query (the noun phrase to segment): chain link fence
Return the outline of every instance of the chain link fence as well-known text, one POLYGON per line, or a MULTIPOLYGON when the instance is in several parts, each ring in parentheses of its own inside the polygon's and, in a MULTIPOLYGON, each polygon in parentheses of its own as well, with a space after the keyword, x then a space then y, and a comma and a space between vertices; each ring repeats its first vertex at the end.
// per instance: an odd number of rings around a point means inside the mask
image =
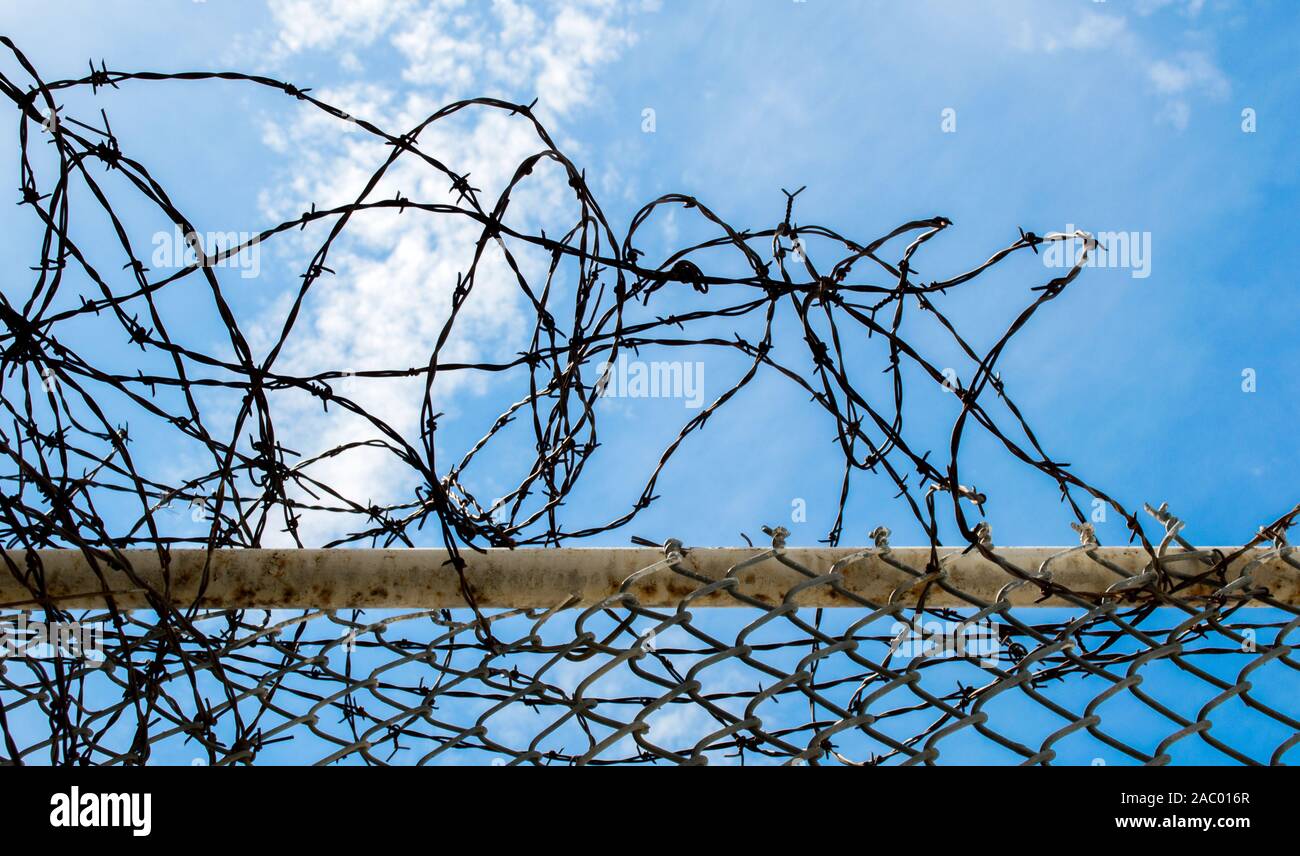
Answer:
POLYGON ((664 545, 664 559, 630 575, 617 592, 583 609, 561 600, 552 609, 502 610, 476 619, 468 610, 199 611, 188 619, 203 643, 145 611, 79 614, 80 626, 109 628, 46 661, 11 657, 0 670, 9 761, 84 763, 280 763, 705 764, 1169 763, 1176 760, 1277 765, 1300 740, 1297 663, 1289 639, 1300 622, 1300 609, 1256 584, 1257 569, 1274 564, 1300 582, 1300 557, 1281 539, 1249 554, 1242 570, 1226 579, 1232 554, 1179 544, 1180 522, 1165 515, 1169 535, 1148 567, 1135 574, 1113 563, 1085 530, 1082 544, 1024 568, 985 544, 1006 571, 1006 583, 990 601, 962 591, 943 559, 924 572, 896 560, 882 529, 874 546, 823 568, 806 567, 790 557, 778 528, 772 548, 758 550, 715 580, 700 574, 679 541, 664 545), (884 602, 871 602, 844 586, 843 568, 870 555, 897 570, 897 587, 884 602), (1078 593, 1054 586, 1052 565, 1071 553, 1088 556, 1106 587, 1078 593), (802 577, 778 602, 746 594, 740 571, 763 574, 775 562, 802 577), (685 590, 673 608, 643 607, 632 590, 650 576, 671 577, 663 586, 685 590), (1073 607, 1012 607, 1011 592, 1026 586, 1073 607), (968 605, 963 608, 926 608, 927 593, 941 589, 968 605), (692 608, 695 602, 721 591, 741 609, 692 608), (833 609, 800 606, 817 589, 844 604, 833 609))

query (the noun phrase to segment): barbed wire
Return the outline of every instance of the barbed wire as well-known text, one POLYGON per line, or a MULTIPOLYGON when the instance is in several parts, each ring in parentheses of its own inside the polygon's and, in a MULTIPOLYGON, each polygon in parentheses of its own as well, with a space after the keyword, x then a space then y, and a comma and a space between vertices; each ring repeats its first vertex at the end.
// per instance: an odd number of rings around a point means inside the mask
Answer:
MULTIPOLYGON (((1136 671, 1171 665, 1288 730, 1300 728, 1292 714, 1251 697, 1250 671, 1296 669, 1285 640, 1297 613, 1265 592, 1229 587, 1225 569, 1260 544, 1291 561, 1285 536, 1300 506, 1270 522, 1237 551, 1206 556, 1196 580, 1168 574, 1160 558, 1182 527, 1161 507, 1164 541, 1150 543, 1136 514, 1044 449, 1002 380, 998 364, 1012 338, 1075 281, 1099 246, 1089 234, 1025 232, 984 261, 949 279, 921 281, 913 263, 918 250, 953 224, 943 216, 911 221, 866 242, 795 220, 796 190, 775 225, 741 230, 689 195, 666 194, 639 208, 620 237, 579 168, 558 149, 532 106, 483 97, 454 102, 396 134, 284 81, 239 72, 126 72, 99 65, 80 78, 46 81, 10 39, 0 38, 22 74, 0 75, 0 90, 18 112, 19 205, 39 224, 39 256, 24 290, 12 278, 0 295, 0 396, 7 424, 0 425, 0 532, 6 569, 31 595, 0 608, 43 611, 46 624, 102 623, 102 663, 25 660, 0 671, 0 724, 8 763, 144 763, 181 743, 207 763, 248 763, 291 745, 298 760, 327 745, 316 761, 430 762, 452 748, 522 762, 699 762, 716 755, 821 763, 933 762, 948 735, 972 730, 1023 761, 1050 762, 1054 743, 1080 731, 1140 762, 1165 763, 1169 745, 1192 733, 1237 762, 1258 760, 1210 735, 1207 717, 1180 714, 1137 689, 1136 671), (896 671, 889 635, 871 625, 900 617, 898 604, 857 603, 862 610, 819 611, 810 624, 793 607, 758 604, 730 643, 692 623, 689 594, 672 614, 623 600, 583 612, 557 637, 560 611, 485 613, 464 577, 464 549, 548 548, 622 529, 658 500, 659 479, 684 444, 756 378, 776 375, 795 385, 834 422, 843 475, 827 544, 839 545, 854 479, 885 480, 927 537, 937 585, 942 526, 1016 580, 1075 604, 1071 616, 1031 622, 998 604, 969 601, 975 616, 1000 619, 997 662, 973 667, 984 681, 931 691, 920 677, 955 665, 940 658, 896 671), (310 210, 224 248, 203 247, 195 222, 109 125, 72 116, 59 101, 73 94, 178 83, 220 81, 274 91, 364 133, 390 150, 350 203, 310 210), (305 516, 340 520, 324 546, 415 546, 429 524, 460 575, 466 616, 439 611, 379 617, 315 611, 290 618, 202 610, 133 574, 126 548, 155 548, 165 573, 174 547, 251 548, 281 537, 300 547, 305 516), (350 226, 372 213, 472 222, 478 233, 456 282, 429 311, 444 320, 424 366, 340 366, 306 374, 284 364, 286 347, 350 226), (958 459, 972 427, 1057 486, 1085 547, 1098 543, 1080 498, 1105 504, 1152 560, 1148 573, 1125 584, 1126 609, 1113 594, 1076 592, 999 556, 983 513, 990 496, 967 480, 958 459), (565 508, 602 444, 599 403, 618 355, 653 348, 705 348, 741 361, 739 377, 683 423, 644 476, 637 499, 599 522, 581 523, 565 508), (1011 256, 1058 242, 1082 245, 1074 263, 1039 286, 987 349, 978 348, 938 304, 1011 256), (315 225, 329 229, 306 263, 280 329, 256 347, 218 273, 222 263, 315 225), (465 111, 489 111, 530 127, 538 142, 494 200, 419 142, 429 127, 465 111), (528 309, 529 348, 506 360, 469 362, 448 355, 497 251, 528 309), (451 467, 438 458, 438 385, 455 376, 493 377, 523 371, 528 388, 451 467), (417 483, 410 496, 378 503, 322 479, 319 464, 362 449, 384 453, 417 483), (71 615, 49 594, 37 549, 79 550, 101 583, 107 612, 71 615), (512 216, 511 199, 541 167, 561 171, 578 217, 560 233, 526 229, 512 216), (302 456, 276 403, 303 394, 362 427, 349 440, 302 456), (933 382, 960 403, 944 459, 921 447, 905 417, 905 390, 933 382), (1146 750, 1101 729, 1095 710, 1122 690, 1179 727, 1146 750), (986 705, 1010 687, 1068 725, 1035 748, 992 727, 986 705), (170 273, 149 270, 126 222, 144 207, 186 236, 196 260, 170 273), (526 475, 490 503, 474 493, 468 473, 477 461, 521 450, 511 425, 531 432, 526 475), (714 234, 649 261, 642 230, 658 210, 690 209, 714 234), (403 378, 423 386, 414 433, 343 387, 403 378), (210 300, 225 335, 220 347, 200 349, 174 332, 187 321, 170 297, 185 288, 210 300), (453 202, 375 193, 397 163, 413 163, 446 180, 453 202), (965 380, 928 359, 903 328, 914 315, 933 321, 969 363, 965 380), (870 338, 887 349, 888 394, 861 380, 854 347, 870 338), (132 434, 148 436, 147 456, 181 443, 201 449, 163 478, 134 451, 132 434), (758 682, 706 691, 699 671, 724 660, 758 682), (1237 653, 1251 660, 1232 681, 1192 665, 1197 656, 1237 653), (1052 700, 1042 684, 1106 684, 1081 708, 1052 700), (162 511, 177 504, 200 507, 207 533, 182 532, 162 511), (493 728, 523 711, 542 718, 526 741, 502 738, 493 728), (680 647, 647 649, 637 623, 682 635, 680 647), (796 353, 775 345, 777 321, 794 323, 804 347, 796 353), (113 591, 144 590, 150 611, 118 610, 113 591), (106 355, 124 341, 141 355, 134 375, 106 355), (1210 603, 1187 595, 1188 587, 1211 579, 1225 591, 1210 603), (1247 624, 1235 612, 1250 600, 1266 603, 1267 618, 1247 624), (650 737, 678 727, 696 739, 673 749, 650 737), (700 719, 682 727, 651 721, 680 709, 700 719), (589 690, 608 673, 629 684, 605 695, 589 690), (527 251, 550 258, 537 276, 521 257, 527 251), (233 413, 206 397, 218 391, 237 396, 233 413), (1176 627, 1154 629, 1169 608, 1185 614, 1176 627), (900 690, 911 696, 884 711, 871 706, 900 690), (779 624, 796 637, 752 642, 779 624), (757 332, 718 334, 745 319, 757 332), (896 261, 885 249, 909 241, 896 261), (110 243, 115 266, 99 261, 110 243)), ((964 622, 954 611, 926 609, 923 597, 915 615, 964 622)), ((672 571, 690 578, 671 542, 665 556, 672 571)), ((1300 737, 1291 734, 1264 760, 1277 762, 1300 737)))

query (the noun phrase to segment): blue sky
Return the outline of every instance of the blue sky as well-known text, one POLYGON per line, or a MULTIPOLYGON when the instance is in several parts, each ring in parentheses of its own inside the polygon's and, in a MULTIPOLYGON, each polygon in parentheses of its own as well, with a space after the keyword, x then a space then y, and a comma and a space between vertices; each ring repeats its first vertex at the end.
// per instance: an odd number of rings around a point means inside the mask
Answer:
MULTIPOLYGON (((450 99, 480 95, 533 100, 561 146, 586 173, 619 234, 642 203, 670 191, 694 195, 737 227, 772 228, 783 216, 782 188, 805 186, 794 213, 800 225, 823 224, 865 242, 911 219, 944 215, 956 224, 919 253, 915 265, 929 280, 955 274, 1015 241, 1018 226, 1041 234, 1075 228, 1143 234, 1149 250, 1147 277, 1125 268, 1091 268, 1020 335, 1001 363, 1002 376, 1048 451, 1131 508, 1168 501, 1198 544, 1238 544, 1295 505, 1300 303, 1293 298, 1300 253, 1287 228, 1296 211, 1300 19, 1290 3, 1187 0, 868 3, 792 0, 550 4, 390 2, 208 2, 6 5, 4 29, 48 80, 84 75, 88 58, 119 70, 239 69, 283 78, 389 128, 412 123, 450 99), (1256 391, 1243 391, 1243 370, 1253 369, 1256 391)), ((104 107, 124 147, 154 173, 202 230, 254 231, 355 194, 385 151, 278 93, 231 83, 141 83, 67 97, 66 113, 91 119, 104 107)), ((831 524, 841 475, 832 422, 778 377, 763 377, 689 441, 660 480, 658 504, 598 543, 626 544, 629 535, 733 545, 765 524, 785 524, 794 544, 816 544, 831 524), (807 502, 807 522, 789 519, 794 499, 807 502)), ((439 322, 435 308, 458 268, 456 228, 385 214, 358 225, 334 258, 340 275, 314 295, 283 362, 298 369, 379 367, 424 360, 439 322)), ((602 451, 565 513, 574 526, 600 523, 632 504, 662 446, 692 414, 679 400, 608 401, 602 451)), ((997 544, 1063 544, 1074 540, 1054 485, 973 436, 962 467, 987 495, 997 544)), ((1023 252, 941 304, 972 342, 988 345, 1054 272, 1023 252)), ((256 280, 223 279, 256 348, 271 342, 318 228, 265 247, 256 280)), ((476 115, 450 125, 428 145, 491 187, 535 144, 512 126, 476 115)), ((456 352, 470 357, 512 354, 529 329, 507 281, 489 279, 456 352)), ((449 459, 480 436, 508 399, 509 387, 464 380, 440 390, 449 459)), ((849 501, 844 543, 863 543, 876 524, 890 525, 899 544, 923 540, 890 486, 858 478, 849 501)), ((410 495, 406 475, 364 457, 327 471, 360 499, 410 495)), ((956 410, 949 398, 918 391, 908 407, 911 436, 943 454, 956 410)), ((226 348, 211 306, 185 291, 170 297, 177 332, 201 350, 226 348)), ((0 208, 0 252, 34 265, 31 217, 17 205, 0 208)), ((653 254, 709 232, 688 211, 647 225, 643 244, 653 254)), ((474 476, 486 497, 513 483, 532 455, 504 446, 474 476)), ((520 202, 526 223, 545 225, 570 213, 552 175, 520 202)), ((323 443, 352 431, 286 400, 284 420, 323 443)), ((130 366, 137 352, 88 328, 79 349, 106 362, 130 366)), ((413 426, 410 390, 397 385, 358 394, 413 426)), ((445 187, 411 167, 392 180, 407 196, 449 201, 445 187)), ((702 352, 661 357, 705 360, 707 393, 723 390, 738 365, 702 352)), ((195 449, 167 448, 145 465, 172 477, 198 462, 195 449)), ((162 226, 121 194, 141 246, 162 226)), ((864 344, 859 376, 873 385, 885 358, 864 344)), ((1126 540, 1114 516, 1097 527, 1103 544, 1126 540)), ((16 149, 0 147, 0 173, 17 177, 16 149)), ((944 355, 939 336, 917 329, 921 349, 944 355)), ((142 442, 169 442, 170 434, 139 425, 142 442)), ((0 288, 23 297, 26 282, 9 277, 0 288)), ((201 531, 178 514, 177 531, 201 531)))
MULTIPOLYGON (((795 216, 867 240, 908 219, 943 214, 956 224, 916 260, 923 275, 951 274, 1013 241, 1017 228, 1148 233, 1149 277, 1124 269, 1092 269, 1024 333, 1004 359, 1001 372, 1048 449, 1130 506, 1169 500, 1201 543, 1234 543, 1291 506, 1297 472, 1291 431, 1300 390, 1294 373, 1296 302, 1287 298, 1298 251, 1283 231, 1295 197, 1296 17, 1284 3, 1110 2, 1005 3, 983 11, 958 3, 853 4, 810 1, 573 6, 567 43, 558 7, 536 5, 533 43, 508 30, 526 14, 506 4, 455 4, 445 12, 388 4, 193 3, 141 4, 134 13, 83 5, 76 29, 26 6, 12 9, 5 29, 50 78, 81 74, 89 57, 123 69, 236 68, 268 72, 382 117, 405 117, 454 97, 486 94, 539 103, 560 144, 588 173, 616 229, 644 202, 664 192, 692 193, 737 226, 770 227, 782 216, 780 188, 805 185, 795 216), (496 57, 470 62, 439 40, 444 35, 499 47, 496 57), (1241 391, 1244 368, 1256 370, 1257 392, 1241 391), (1255 110, 1256 132, 1243 132, 1244 109, 1255 110), (944 110, 955 110, 956 132, 942 130, 944 110), (654 133, 643 132, 645 108, 654 110, 654 133)), ((254 230, 295 215, 319 198, 353 193, 374 149, 341 150, 340 133, 281 96, 231 84, 138 84, 83 102, 91 115, 102 106, 130 151, 157 173, 195 220, 215 230, 254 230)), ((763 523, 784 522, 804 544, 825 536, 839 482, 832 426, 774 378, 755 385, 690 442, 661 484, 665 500, 628 531, 698 543, 733 543, 763 523), (808 502, 807 524, 787 521, 796 496, 808 502)), ((985 478, 996 541, 1060 543, 1071 539, 1053 487, 975 442, 965 466, 985 478)), ((586 485, 592 504, 630 503, 657 448, 689 415, 678 401, 625 402, 604 469, 586 485)), ((974 342, 988 342, 1050 272, 1019 256, 945 303, 974 342)), ((301 268, 302 252, 266 250, 260 277, 235 297, 250 325, 268 317, 301 268)), ((861 481, 850 500, 847 539, 860 541, 879 521, 909 531, 887 491, 861 481)), ((356 251, 387 278, 406 225, 385 223, 356 251)), ((912 426, 942 450, 955 411, 917 395, 912 426)), ((491 393, 448 389, 447 402, 467 417, 467 439, 500 409, 491 393)), ((367 332, 359 323, 337 359, 390 357, 381 344, 424 329, 367 332)), ((686 212, 678 212, 657 236, 704 234, 686 212)), ((220 332, 201 308, 192 317, 194 341, 220 332)), ((705 380, 712 393, 731 376, 720 362, 705 380)), ((483 320, 490 337, 512 329, 505 315, 483 320)), ((2 224, 21 230, 22 210, 9 208, 2 224)), ((379 303, 376 313, 400 314, 410 306, 379 303)), ((438 255, 444 247, 429 237, 419 251, 438 255)))

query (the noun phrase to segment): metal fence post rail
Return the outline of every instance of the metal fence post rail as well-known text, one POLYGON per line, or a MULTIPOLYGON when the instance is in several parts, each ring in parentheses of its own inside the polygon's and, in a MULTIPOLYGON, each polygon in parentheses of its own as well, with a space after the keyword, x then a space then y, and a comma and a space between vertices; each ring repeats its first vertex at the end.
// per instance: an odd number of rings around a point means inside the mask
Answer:
MULTIPOLYGON (((926 606, 961 607, 1004 600, 1012 606, 1075 607, 1082 601, 1158 601, 1158 593, 1144 591, 1144 575, 1162 576, 1179 599, 1208 602, 1216 596, 1248 606, 1264 604, 1246 594, 1265 591, 1277 603, 1300 606, 1300 573, 1276 548, 1178 548, 1155 560, 1139 547, 1091 547, 1087 549, 1054 547, 996 548, 997 563, 974 551, 940 547, 933 552, 940 574, 930 578, 931 548, 774 548, 759 562, 752 547, 692 548, 666 563, 662 552, 647 548, 492 549, 464 554, 464 577, 479 608, 545 608, 565 603, 588 608, 625 592, 643 606, 669 607, 690 596, 692 607, 739 607, 751 600, 775 606, 809 573, 833 573, 827 583, 803 590, 792 599, 801 607, 853 607, 876 601, 916 605, 925 591, 926 606), (711 586, 727 577, 735 580, 734 588, 711 586)), ((169 550, 166 576, 157 551, 136 549, 121 552, 132 574, 112 571, 109 560, 100 562, 103 584, 80 550, 38 550, 47 596, 63 609, 106 608, 105 585, 118 609, 150 608, 149 594, 168 595, 177 606, 213 609, 282 608, 457 608, 467 605, 447 550, 402 548, 333 550, 285 549, 169 550)), ((0 577, 0 606, 36 606, 32 592, 13 576, 0 577)))

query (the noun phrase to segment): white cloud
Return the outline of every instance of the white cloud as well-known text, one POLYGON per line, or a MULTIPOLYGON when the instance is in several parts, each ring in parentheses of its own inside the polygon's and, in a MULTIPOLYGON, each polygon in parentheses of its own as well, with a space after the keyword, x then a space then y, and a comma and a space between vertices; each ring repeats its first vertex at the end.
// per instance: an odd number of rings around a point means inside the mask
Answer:
POLYGON ((1136 8, 1138 13, 1145 16, 1158 12, 1171 5, 1177 6, 1180 12, 1190 17, 1197 17, 1205 6, 1205 0, 1138 0, 1136 8))
MULTIPOLYGON (((1228 79, 1206 50, 1180 50, 1168 56, 1160 56, 1156 47, 1129 27, 1126 17, 1089 11, 1068 17, 1028 17, 1021 14, 1007 16, 1015 22, 1011 41, 1018 49, 1030 52, 1055 53, 1066 51, 1112 53, 1126 64, 1140 69, 1146 85, 1163 100, 1157 108, 1156 117, 1181 129, 1186 128, 1190 120, 1193 97, 1224 98, 1231 89, 1228 79)), ((1152 14, 1174 0, 1150 0, 1138 8, 1139 14, 1152 14)), ((1202 4, 1194 0, 1180 6, 1185 14, 1193 16, 1200 12, 1202 4)))
POLYGON ((1058 18, 1022 19, 1014 43, 1023 50, 1053 53, 1064 50, 1093 50, 1113 47, 1125 41, 1128 37, 1126 20, 1121 17, 1088 12, 1069 21, 1058 18))
POLYGON ((1186 51, 1172 58, 1154 61, 1147 68, 1148 78, 1155 91, 1169 98, 1158 117, 1181 131, 1188 126, 1191 116, 1190 97, 1201 96, 1217 99, 1226 97, 1231 88, 1226 76, 1220 71, 1209 56, 1202 52, 1186 51))
POLYGON ((369 45, 410 13, 414 5, 413 0, 269 0, 268 5, 278 31, 271 45, 272 56, 278 57, 310 50, 326 50, 345 43, 369 45))
POLYGON ((1186 51, 1173 58, 1158 60, 1149 65, 1148 74, 1157 91, 1163 94, 1179 95, 1190 92, 1198 92, 1214 97, 1225 97, 1230 90, 1227 79, 1205 52, 1186 51))
POLYGON ((636 37, 626 22, 629 13, 613 0, 554 0, 540 5, 516 0, 492 0, 491 5, 454 0, 268 0, 277 31, 268 50, 270 61, 279 62, 308 51, 331 51, 343 69, 355 73, 366 67, 357 50, 384 50, 401 62, 401 80, 443 100, 510 93, 526 101, 538 96, 549 115, 562 115, 588 103, 593 95, 594 69, 614 59, 636 37))
MULTIPOLYGON (((397 66, 401 72, 336 87, 316 86, 314 94, 356 116, 405 132, 451 99, 487 94, 524 101, 539 95, 548 126, 592 102, 597 68, 615 59, 632 37, 623 12, 613 3, 594 2, 536 7, 498 0, 489 8, 456 0, 393 4, 270 0, 279 29, 272 43, 283 58, 311 50, 365 50, 365 69, 397 66)), ((391 211, 357 214, 325 263, 336 272, 315 281, 275 368, 293 375, 426 366, 448 316, 457 276, 467 269, 480 228, 466 217, 391 211)), ((392 149, 350 124, 316 111, 303 110, 287 123, 278 119, 263 126, 266 145, 294 158, 281 183, 262 194, 262 208, 276 221, 290 219, 314 203, 320 208, 352 202, 392 149)), ((435 123, 419 136, 419 146, 480 189, 484 207, 491 207, 521 161, 544 148, 527 120, 485 108, 435 123)), ((442 361, 477 362, 509 358, 531 326, 524 299, 500 249, 490 243, 470 295, 441 354, 442 361)), ((413 498, 414 470, 384 450, 367 447, 313 464, 310 474, 360 504, 413 498)), ((375 429, 334 405, 326 415, 319 401, 302 394, 281 394, 272 399, 278 439, 307 457, 345 442, 379 437, 375 429)), ((523 230, 564 231, 578 215, 562 170, 543 164, 512 193, 507 222, 523 230)), ((423 378, 349 379, 332 386, 396 429, 412 446, 419 447, 423 378)), ((369 197, 454 203, 447 176, 409 155, 396 162, 369 197)), ((483 381, 462 373, 440 374, 433 390, 437 409, 455 413, 457 397, 483 389, 483 381)), ((328 514, 306 514, 299 527, 304 543, 320 543, 358 526, 328 514)), ((263 352, 277 339, 292 298, 287 293, 264 315, 250 339, 263 352)), ((326 224, 294 233, 302 266, 325 236, 326 224)), ((527 275, 543 273, 549 256, 529 257, 527 249, 511 245, 527 275)))
POLYGON ((470 97, 504 87, 541 100, 543 110, 560 116, 591 100, 594 68, 613 59, 633 38, 630 29, 615 22, 616 10, 612 3, 596 2, 548 7, 554 15, 546 20, 531 7, 513 0, 494 0, 489 12, 480 17, 461 14, 459 2, 429 3, 408 21, 392 41, 407 62, 403 75, 411 83, 440 86, 448 97, 470 97))
POLYGON ((1157 117, 1180 130, 1186 129, 1190 121, 1191 109, 1187 101, 1182 99, 1173 99, 1164 105, 1157 117))

